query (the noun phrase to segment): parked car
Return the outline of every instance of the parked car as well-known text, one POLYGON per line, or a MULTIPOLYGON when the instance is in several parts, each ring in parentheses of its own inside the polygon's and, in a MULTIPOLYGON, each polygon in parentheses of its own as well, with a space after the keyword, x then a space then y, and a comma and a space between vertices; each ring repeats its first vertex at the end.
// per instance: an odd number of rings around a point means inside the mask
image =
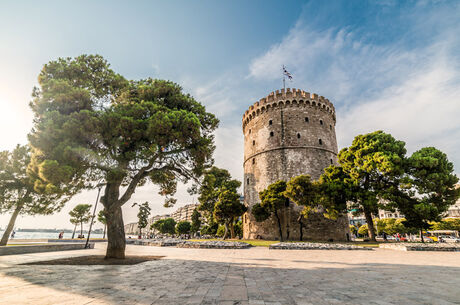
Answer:
POLYGON ((449 243, 460 243, 460 238, 458 238, 454 236, 449 236, 445 235, 447 236, 441 236, 443 241, 449 243))

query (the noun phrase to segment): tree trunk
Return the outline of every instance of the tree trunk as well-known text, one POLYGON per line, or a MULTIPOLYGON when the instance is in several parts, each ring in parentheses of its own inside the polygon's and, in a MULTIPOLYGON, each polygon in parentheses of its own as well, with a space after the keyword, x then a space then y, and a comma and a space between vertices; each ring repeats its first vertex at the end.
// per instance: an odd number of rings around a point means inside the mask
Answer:
POLYGON ((420 229, 420 234, 421 242, 424 243, 423 230, 424 229, 420 229))
POLYGON ((366 209, 365 208, 364 213, 368 227, 368 233, 370 240, 375 242, 376 240, 375 232, 372 215, 371 212, 366 209))
POLYGON ((18 205, 20 206, 17 206, 13 213, 7 226, 0 242, 0 246, 6 246, 7 243, 10 235, 13 230, 15 222, 23 206, 22 205, 18 205))
POLYGON ((283 241, 282 231, 280 218, 277 212, 275 212, 275 215, 277 219, 278 226, 280 238, 280 242, 284 242, 283 241))
POLYGON ((225 225, 225 230, 223 238, 223 240, 225 240, 227 236, 228 232, 228 224, 226 221, 224 225, 225 225))
POLYGON ((83 222, 81 222, 81 230, 80 237, 83 236, 83 222))
POLYGON ((76 229, 77 224, 75 224, 72 236, 72 238, 73 240, 75 235, 76 229))
POLYGON ((122 215, 122 211, 121 207, 113 209, 107 209, 106 215, 107 223, 107 231, 108 243, 106 253, 106 258, 115 258, 124 259, 125 257, 126 240, 125 235, 122 215))
POLYGON ((300 215, 298 219, 300 232, 300 241, 304 240, 303 239, 303 226, 302 219, 302 215, 300 215))
POLYGON ((234 221, 232 218, 230 225, 231 240, 232 239, 236 238, 235 237, 234 228, 234 221))
POLYGON ((104 226, 103 235, 103 239, 105 239, 106 234, 106 230, 107 226, 105 224, 104 226))

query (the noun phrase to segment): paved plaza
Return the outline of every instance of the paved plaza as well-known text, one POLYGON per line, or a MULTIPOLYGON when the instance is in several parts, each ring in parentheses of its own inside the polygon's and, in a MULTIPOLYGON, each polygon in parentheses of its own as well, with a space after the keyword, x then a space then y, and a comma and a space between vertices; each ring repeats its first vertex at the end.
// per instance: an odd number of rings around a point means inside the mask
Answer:
POLYGON ((303 250, 270 250, 264 247, 234 250, 166 248, 143 246, 127 246, 127 255, 164 255, 164 259, 128 266, 99 266, 17 265, 27 262, 74 256, 104 253, 105 244, 97 244, 95 250, 85 250, 6 256, 0 257, 0 304, 210 304, 416 304, 460 304, 460 253, 448 252, 408 252, 380 249, 371 251, 303 250))

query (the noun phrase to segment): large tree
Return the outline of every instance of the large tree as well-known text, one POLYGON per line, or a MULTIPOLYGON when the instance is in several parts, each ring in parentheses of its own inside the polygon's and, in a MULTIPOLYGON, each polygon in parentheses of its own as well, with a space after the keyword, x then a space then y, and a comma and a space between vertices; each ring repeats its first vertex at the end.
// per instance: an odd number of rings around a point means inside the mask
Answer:
POLYGON ((345 174, 349 176, 348 182, 352 184, 354 188, 355 201, 353 203, 352 208, 364 214, 368 227, 370 240, 375 241, 375 231, 373 221, 373 215, 378 215, 378 211, 379 207, 383 207, 381 203, 381 199, 386 197, 389 192, 399 184, 399 180, 404 173, 405 155, 406 151, 404 142, 396 140, 392 136, 381 131, 360 135, 355 137, 350 147, 342 149, 339 154, 339 161, 345 174))
POLYGON ((455 203, 459 196, 459 189, 455 188, 458 178, 454 173, 452 164, 444 153, 433 147, 425 147, 413 153, 407 163, 407 178, 403 180, 402 187, 403 194, 395 200, 399 210, 405 215, 406 220, 404 224, 409 227, 414 227, 420 229, 421 238, 423 242, 423 229, 429 229, 431 221, 440 221, 443 215, 451 205, 455 203))
POLYGON ((192 214, 191 218, 192 222, 191 223, 191 227, 190 231, 193 233, 195 233, 199 231, 201 226, 201 215, 197 209, 198 208, 195 208, 192 214))
POLYGON ((124 258, 126 245, 122 213, 122 206, 131 198, 137 187, 149 181, 160 187, 160 194, 166 196, 166 205, 176 202, 168 196, 175 194, 177 181, 186 182, 190 179, 199 177, 204 169, 212 164, 213 140, 212 133, 218 125, 218 120, 190 95, 183 93, 180 86, 170 81, 148 79, 130 82, 109 68, 108 62, 99 55, 83 55, 75 58, 61 58, 44 65, 38 79, 39 87, 34 89, 31 106, 35 116, 33 129, 29 136, 33 151, 32 168, 41 173, 45 182, 42 187, 53 187, 78 191, 87 188, 92 188, 99 183, 105 183, 105 190, 101 200, 106 212, 108 240, 106 258, 124 258))
POLYGON ((200 181, 189 190, 191 194, 198 194, 199 205, 198 210, 202 211, 207 220, 208 224, 212 224, 214 221, 213 216, 215 204, 218 202, 220 193, 224 189, 235 192, 236 193, 238 188, 241 186, 241 182, 232 178, 228 171, 214 166, 205 171, 200 181))
POLYGON ((40 214, 43 215, 48 215, 60 210, 69 198, 69 194, 52 187, 41 189, 34 187, 40 184, 40 177, 33 175, 27 172, 27 168, 30 161, 30 150, 28 146, 22 146, 18 145, 12 152, 6 151, 0 152, 0 213, 13 212, 0 242, 0 246, 6 245, 17 218, 19 214, 32 215, 40 214))
POLYGON ((156 221, 156 222, 151 225, 151 229, 155 229, 161 233, 164 234, 171 234, 171 235, 175 234, 176 221, 172 218, 164 218, 166 219, 161 219, 156 221))
POLYGON ((283 238, 281 222, 281 214, 288 204, 288 199, 285 195, 286 187, 287 186, 285 181, 280 180, 270 185, 264 190, 259 193, 260 203, 256 204, 252 207, 251 213, 255 217, 256 221, 263 221, 267 219, 272 216, 276 218, 278 226, 279 231, 279 235, 280 241, 283 241, 283 238))
POLYGON ((181 221, 177 223, 175 228, 176 232, 178 235, 189 234, 191 229, 191 223, 187 221, 181 221))
POLYGON ((224 188, 220 191, 217 203, 215 205, 213 214, 215 219, 220 223, 225 225, 225 231, 223 239, 226 239, 228 233, 228 229, 230 228, 231 238, 235 238, 234 224, 241 215, 246 212, 247 208, 241 203, 240 199, 240 195, 233 189, 226 189, 224 188))
POLYGON ((150 215, 151 208, 150 207, 148 202, 145 202, 141 204, 135 203, 132 205, 133 207, 137 205, 139 206, 139 210, 137 215, 138 219, 138 224, 139 234, 142 238, 142 229, 146 228, 148 224, 148 218, 150 215))
MULTIPOLYGON (((83 233, 83 225, 84 223, 88 223, 91 219, 91 212, 90 214, 91 205, 87 204, 79 204, 73 208, 69 213, 69 214, 71 218, 71 223, 76 224, 80 224, 81 233, 80 234, 82 237, 83 233)), ((75 234, 75 229, 74 232, 75 234)), ((72 238, 74 237, 73 235, 72 238)))

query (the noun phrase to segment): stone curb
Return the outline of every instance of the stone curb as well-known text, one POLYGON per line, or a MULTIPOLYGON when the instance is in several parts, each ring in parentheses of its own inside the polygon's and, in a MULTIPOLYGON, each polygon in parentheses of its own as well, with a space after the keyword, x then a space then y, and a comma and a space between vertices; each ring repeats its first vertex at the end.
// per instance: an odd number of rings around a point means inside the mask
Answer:
POLYGON ((268 249, 275 250, 330 250, 374 250, 371 248, 351 245, 339 244, 315 243, 286 243, 278 243, 270 245, 268 249))

